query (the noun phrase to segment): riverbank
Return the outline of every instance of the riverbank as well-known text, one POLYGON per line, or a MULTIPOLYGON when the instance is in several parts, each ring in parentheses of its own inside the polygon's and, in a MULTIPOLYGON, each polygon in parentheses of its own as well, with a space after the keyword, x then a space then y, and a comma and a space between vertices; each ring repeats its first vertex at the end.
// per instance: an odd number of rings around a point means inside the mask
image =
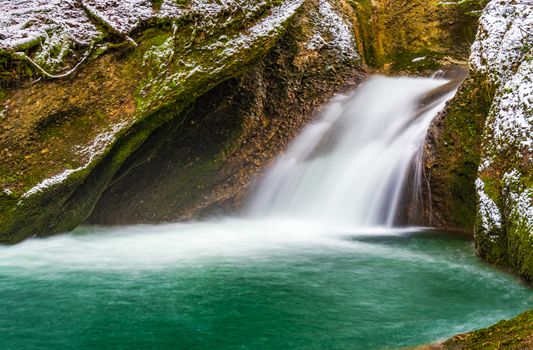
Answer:
POLYGON ((457 335, 440 344, 420 346, 413 350, 467 350, 512 349, 520 350, 533 349, 533 309, 520 314, 516 317, 509 320, 503 320, 490 327, 470 332, 457 335))

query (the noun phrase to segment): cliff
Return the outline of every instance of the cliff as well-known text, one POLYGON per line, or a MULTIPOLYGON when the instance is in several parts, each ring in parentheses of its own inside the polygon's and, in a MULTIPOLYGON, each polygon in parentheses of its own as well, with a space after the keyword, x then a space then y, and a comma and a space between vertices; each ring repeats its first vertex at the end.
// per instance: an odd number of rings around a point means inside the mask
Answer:
POLYGON ((428 141, 427 166, 432 188, 432 210, 428 215, 431 223, 445 227, 475 231, 476 253, 493 264, 509 266, 517 273, 528 280, 533 280, 533 168, 532 153, 533 117, 532 50, 533 6, 528 2, 500 2, 492 1, 486 6, 480 19, 480 27, 470 57, 471 76, 462 86, 457 95, 440 117, 435 120, 428 141))

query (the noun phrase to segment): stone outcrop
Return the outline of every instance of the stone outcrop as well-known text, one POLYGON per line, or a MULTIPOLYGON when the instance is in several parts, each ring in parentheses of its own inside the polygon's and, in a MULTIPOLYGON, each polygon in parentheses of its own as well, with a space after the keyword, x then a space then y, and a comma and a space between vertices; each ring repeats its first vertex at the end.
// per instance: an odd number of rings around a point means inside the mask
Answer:
POLYGON ((436 120, 430 134, 428 152, 428 171, 432 180, 433 211, 430 215, 432 222, 438 225, 466 229, 474 228, 477 254, 490 262, 511 267, 517 273, 529 280, 533 280, 533 165, 532 154, 533 132, 533 52, 533 7, 530 1, 490 1, 480 19, 480 27, 470 55, 471 78, 466 81, 441 117, 436 120))
POLYGON ((162 126, 128 162, 131 166, 124 176, 119 176, 102 196, 88 220, 94 224, 119 224, 181 220, 239 210, 246 200, 247 190, 264 168, 294 137, 303 125, 313 117, 314 111, 336 93, 356 85, 366 75, 362 71, 353 36, 353 29, 348 21, 344 21, 327 1, 305 3, 300 14, 294 18, 284 36, 265 58, 241 76, 228 80, 198 99, 183 115, 162 126))
POLYGON ((87 218, 99 197, 125 162, 159 126, 176 117, 197 98, 227 79, 235 76, 264 56, 282 35, 290 21, 303 4, 302 0, 272 1, 192 1, 177 9, 169 10, 170 4, 180 4, 173 1, 164 1, 156 7, 149 1, 78 1, 28 2, 29 7, 8 2, 1 5, 9 10, 2 17, 3 86, 1 95, 0 146, 2 161, 0 165, 0 242, 15 242, 31 235, 52 233, 71 229, 87 218), (79 55, 90 58, 65 79, 55 79, 70 61, 81 62, 79 55), (51 38, 62 37, 69 49, 57 50, 51 38), (39 58, 51 55, 57 59, 52 66, 39 58), (20 26, 28 30, 11 41, 11 32, 18 32, 20 26), (34 80, 37 73, 47 79, 34 80), (53 27, 41 26, 41 20, 53 27))

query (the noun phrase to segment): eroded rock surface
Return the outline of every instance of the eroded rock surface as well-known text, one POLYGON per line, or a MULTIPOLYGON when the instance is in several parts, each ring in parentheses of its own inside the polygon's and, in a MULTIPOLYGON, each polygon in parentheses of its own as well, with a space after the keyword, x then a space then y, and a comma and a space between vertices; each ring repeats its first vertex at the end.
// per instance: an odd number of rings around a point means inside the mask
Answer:
POLYGON ((313 115, 313 110, 335 93, 358 82, 364 74, 364 64, 386 71, 428 71, 442 64, 464 59, 464 48, 476 19, 468 14, 479 5, 441 5, 419 1, 414 2, 330 0, 157 0, 0 1, 3 12, 0 18, 0 231, 0 242, 16 242, 32 235, 44 235, 68 230, 88 219, 100 223, 128 223, 188 218, 226 208, 237 208, 251 181, 313 115))

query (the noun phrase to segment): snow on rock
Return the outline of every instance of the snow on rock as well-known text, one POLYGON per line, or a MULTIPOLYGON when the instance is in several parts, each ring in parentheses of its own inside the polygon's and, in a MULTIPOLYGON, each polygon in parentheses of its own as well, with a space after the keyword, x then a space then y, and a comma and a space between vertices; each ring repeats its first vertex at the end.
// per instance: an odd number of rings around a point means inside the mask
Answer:
POLYGON ((498 152, 510 146, 517 150, 525 148, 532 153, 533 133, 533 60, 524 60, 516 72, 501 88, 495 99, 493 107, 494 118, 492 124, 489 125, 491 136, 498 152))
MULTIPOLYGON (((33 47, 40 47, 33 59, 36 63, 55 70, 58 69, 75 44, 79 46, 86 46, 99 41, 105 36, 105 32, 109 31, 126 36, 136 29, 143 23, 154 18, 160 19, 177 20, 186 15, 197 20, 195 26, 202 27, 224 25, 217 20, 228 13, 233 15, 237 13, 247 19, 255 16, 260 9, 264 9, 268 1, 230 0, 193 0, 183 6, 174 0, 165 0, 157 7, 149 0, 0 0, 0 51, 8 51, 12 52, 33 47)), ((231 23, 231 15, 226 22, 231 23)))
POLYGON ((333 9, 330 3, 326 0, 320 0, 319 3, 318 13, 314 14, 313 18, 316 31, 306 45, 306 48, 310 50, 318 50, 324 47, 336 50, 340 54, 348 58, 360 60, 352 29, 344 21, 333 9))
POLYGON ((533 154, 533 60, 525 59, 513 75, 501 86, 497 89, 485 127, 483 138, 484 144, 481 162, 478 171, 482 172, 490 169, 490 165, 498 165, 498 159, 503 154, 519 159, 525 157, 524 153, 533 154))
POLYGON ((515 218, 523 223, 527 228, 531 236, 533 236, 533 189, 524 187, 520 182, 520 173, 515 170, 504 174, 503 178, 506 190, 510 192, 507 198, 508 202, 509 200, 508 206, 511 210, 509 217, 515 218))
POLYGON ((494 83, 503 83, 514 74, 516 64, 521 62, 531 49, 533 42, 533 0, 491 0, 485 8, 480 19, 480 23, 476 39, 471 48, 472 52, 470 59, 471 66, 478 72, 488 75, 494 83))
POLYGON ((31 43, 40 42, 46 43, 46 38, 50 36, 65 37, 74 43, 85 46, 98 39, 103 33, 97 27, 99 20, 121 34, 128 34, 143 22, 154 17, 163 18, 178 18, 185 12, 174 0, 164 0, 159 9, 154 8, 151 0, 6 0, 0 0, 0 49, 9 50, 17 50, 31 43))
POLYGON ((533 189, 527 188, 533 167, 531 155, 533 150, 533 0, 493 0, 488 3, 481 16, 479 29, 470 58, 471 69, 496 89, 484 129, 480 165, 478 169, 479 178, 476 182, 478 193, 478 205, 481 218, 481 228, 490 236, 493 229, 501 227, 501 213, 505 214, 505 231, 516 222, 528 222, 531 228, 532 217, 532 199, 533 189), (497 191, 499 208, 487 195, 485 191, 490 182, 491 191, 497 191))
POLYGON ((281 5, 271 9, 270 15, 249 29, 249 31, 240 35, 236 38, 225 44, 225 48, 223 54, 228 55, 228 56, 251 46, 255 42, 261 38, 265 38, 270 36, 288 20, 302 4, 304 0, 291 0, 285 2, 281 5))
POLYGON ((92 39, 99 34, 95 24, 89 19, 77 0, 0 0, 0 49, 9 49, 13 50, 26 45, 32 42, 43 40, 47 34, 56 33, 59 35, 65 35, 73 42, 83 45, 88 45, 92 39))
POLYGON ((485 184, 479 177, 476 181, 476 188, 479 200, 479 212, 481 220, 481 225, 483 229, 487 232, 494 232, 493 228, 501 229, 501 214, 499 209, 495 202, 485 193, 485 184))
POLYGON ((100 156, 115 139, 116 134, 128 124, 123 122, 109 126, 109 130, 98 135, 91 143, 84 147, 79 147, 76 149, 76 153, 85 158, 84 164, 74 169, 67 169, 60 173, 46 179, 42 181, 23 194, 21 198, 27 198, 46 189, 63 182, 68 179, 68 177, 75 173, 85 169, 99 156, 100 156))
POLYGON ((153 15, 153 9, 150 1, 142 0, 130 0, 126 1, 120 0, 81 0, 81 2, 86 9, 92 14, 100 18, 106 23, 112 26, 117 31, 121 33, 126 34, 133 30, 143 21, 150 19, 153 15))
POLYGON ((221 16, 221 14, 226 13, 236 14, 237 13, 244 16, 244 18, 249 18, 261 8, 265 5, 265 1, 235 0, 192 0, 190 8, 190 12, 196 15, 200 14, 205 18, 201 21, 203 26, 212 26, 221 23, 217 23, 216 18, 221 16))
MULTIPOLYGON (((151 72, 146 78, 139 82, 139 91, 144 98, 136 111, 140 115, 161 101, 177 96, 193 82, 220 76, 233 65, 262 51, 272 38, 280 34, 290 19, 305 0, 286 0, 281 2, 266 0, 257 1, 241 0, 191 0, 186 8, 180 7, 175 0, 163 1, 160 7, 154 8, 149 0, 78 0, 79 7, 84 9, 83 16, 77 19, 82 21, 96 18, 115 31, 126 36, 143 22, 155 16, 162 17, 182 16, 186 13, 193 23, 192 40, 197 31, 204 31, 203 40, 186 45, 176 46, 176 35, 172 35, 160 44, 151 46, 143 54, 143 69, 151 72), (210 32, 212 28, 219 29, 234 25, 244 17, 252 19, 249 24, 245 22, 240 30, 217 30, 210 32), (169 63, 177 64, 178 69, 169 69, 169 63)), ((66 181, 74 174, 91 167, 110 147, 119 131, 127 127, 127 123, 123 122, 109 127, 106 132, 99 134, 89 145, 82 147, 74 147, 73 152, 83 164, 73 169, 64 169, 60 172, 41 181, 22 195, 21 202, 27 198, 66 181)), ((66 31, 57 30, 49 32, 38 23, 23 24, 31 31, 28 35, 38 36, 42 44, 54 41, 58 45, 72 38, 65 36, 66 31)), ((48 6, 51 2, 33 0, 33 13, 38 9, 48 6)), ((53 61, 48 48, 44 48, 36 54, 53 61)), ((85 40, 94 40, 99 33, 95 29, 85 40)), ((17 49, 15 41, 5 40, 4 45, 12 45, 11 49, 17 49)), ((172 22, 175 34, 180 22, 172 22)), ((7 33, 8 28, 0 27, 0 33, 7 33)), ((57 11, 61 6, 58 0, 54 2, 57 11)), ((16 6, 9 5, 10 12, 16 6)))
POLYGON ((2 121, 5 117, 7 113, 7 110, 5 106, 1 105, 0 108, 0 121, 2 121))
POLYGON ((177 19, 188 13, 194 16, 203 17, 200 24, 204 26, 214 18, 226 13, 235 13, 239 12, 246 18, 256 13, 258 9, 264 6, 267 1, 232 0, 193 0, 187 5, 180 5, 176 0, 164 0, 158 8, 153 5, 153 1, 146 0, 0 0, 0 49, 9 50, 16 50, 30 43, 40 42, 53 33, 60 37, 66 36, 73 42, 83 46, 98 38, 102 33, 98 27, 99 21, 121 34, 129 34, 145 21, 155 18, 164 18, 177 19))
MULTIPOLYGON (((231 35, 230 31, 215 38, 204 46, 200 45, 194 48, 198 52, 205 52, 199 59, 195 56, 187 56, 179 57, 178 61, 182 69, 172 74, 168 73, 167 62, 175 55, 172 37, 161 44, 153 47, 144 54, 143 59, 145 66, 149 63, 153 72, 149 80, 143 82, 141 90, 145 101, 157 100, 168 94, 171 89, 176 90, 187 80, 199 75, 214 74, 225 70, 229 65, 233 64, 234 58, 255 46, 263 40, 274 36, 296 12, 299 7, 303 4, 303 0, 287 0, 271 8, 247 30, 231 35), (214 51, 217 55, 211 55, 214 51)), ((230 9, 235 10, 240 6, 245 6, 246 1, 239 2, 233 1, 221 1, 219 2, 202 2, 203 6, 197 8, 208 13, 216 13, 230 9)), ((258 1, 245 8, 248 13, 257 12, 268 3, 258 1)), ((208 21, 202 24, 202 29, 212 24, 208 21)), ((197 5, 201 2, 197 1, 197 5)))

